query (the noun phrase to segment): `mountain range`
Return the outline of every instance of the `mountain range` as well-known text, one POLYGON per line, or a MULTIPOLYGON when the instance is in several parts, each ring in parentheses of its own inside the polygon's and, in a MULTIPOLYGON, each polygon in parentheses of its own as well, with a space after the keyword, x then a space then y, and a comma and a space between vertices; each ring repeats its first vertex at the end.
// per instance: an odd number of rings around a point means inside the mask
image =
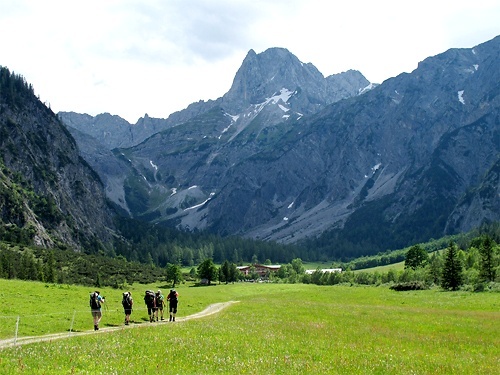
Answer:
MULTIPOLYGON (((111 113, 92 116, 70 112, 59 112, 56 119, 46 120, 58 129, 63 123, 71 134, 67 147, 72 150, 71 158, 83 168, 91 167, 99 177, 88 170, 78 172, 102 188, 94 205, 85 208, 98 212, 102 220, 94 222, 81 206, 79 214, 86 223, 78 229, 102 240, 114 233, 104 196, 124 215, 159 225, 165 225, 188 231, 208 231, 224 236, 234 235, 284 243, 300 243, 320 249, 323 257, 370 254, 472 229, 483 223, 500 220, 500 58, 500 36, 473 48, 453 49, 423 60, 413 72, 401 74, 378 85, 371 83, 357 70, 324 77, 311 63, 305 64, 285 48, 272 48, 258 54, 250 50, 236 74, 230 90, 218 99, 194 103, 162 120, 145 116, 134 125, 111 113)), ((10 153, 4 152, 3 159, 11 168, 14 164, 10 153)), ((24 121, 10 114, 10 119, 19 126, 24 121)), ((2 149, 8 149, 2 135, 2 149)), ((70 188, 77 186, 74 176, 70 188)), ((86 206, 88 197, 79 200, 86 206)))

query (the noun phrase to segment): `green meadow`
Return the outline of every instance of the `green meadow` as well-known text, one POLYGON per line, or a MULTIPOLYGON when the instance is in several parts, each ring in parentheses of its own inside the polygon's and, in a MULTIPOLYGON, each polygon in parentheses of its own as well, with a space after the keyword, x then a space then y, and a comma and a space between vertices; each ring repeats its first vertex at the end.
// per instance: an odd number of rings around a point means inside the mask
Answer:
POLYGON ((396 292, 383 287, 322 286, 299 284, 241 283, 200 287, 184 284, 175 289, 180 293, 178 319, 175 323, 149 323, 142 298, 145 288, 169 290, 164 284, 130 286, 135 303, 131 326, 124 326, 121 305, 121 290, 101 289, 108 306, 103 311, 100 331, 94 333, 87 299, 91 289, 79 286, 64 286, 0 279, 0 295, 3 302, 0 306, 1 339, 12 338, 18 321, 18 337, 40 336, 52 333, 64 333, 64 338, 44 342, 7 346, 0 350, 0 374, 144 374, 153 373, 178 374, 496 374, 500 365, 500 295, 496 293, 447 292, 439 290, 396 292), (214 302, 238 301, 216 314, 196 319, 188 319, 214 302), (89 335, 72 335, 69 328, 76 332, 89 332, 89 335))

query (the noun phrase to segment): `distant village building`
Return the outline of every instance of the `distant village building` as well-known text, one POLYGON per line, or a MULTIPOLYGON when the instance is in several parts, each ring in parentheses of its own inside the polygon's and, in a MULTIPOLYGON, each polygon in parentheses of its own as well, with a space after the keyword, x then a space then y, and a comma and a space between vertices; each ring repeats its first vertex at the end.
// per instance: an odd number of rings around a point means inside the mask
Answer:
POLYGON ((269 265, 253 264, 255 265, 241 266, 240 266, 236 268, 246 276, 248 276, 253 268, 258 275, 262 277, 268 276, 267 275, 271 272, 277 272, 281 267, 281 265, 269 265))
POLYGON ((340 268, 331 268, 329 269, 321 269, 319 270, 315 269, 311 270, 306 270, 305 273, 308 274, 312 274, 317 271, 324 273, 334 273, 336 272, 341 273, 342 271, 342 269, 340 268))

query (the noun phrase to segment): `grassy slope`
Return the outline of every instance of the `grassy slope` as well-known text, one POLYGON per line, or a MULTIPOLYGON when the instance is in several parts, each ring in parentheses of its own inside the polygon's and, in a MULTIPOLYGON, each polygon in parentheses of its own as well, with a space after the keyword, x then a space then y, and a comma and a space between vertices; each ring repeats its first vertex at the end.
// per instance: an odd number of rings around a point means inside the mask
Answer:
POLYGON ((375 267, 364 269, 355 270, 352 272, 368 272, 372 273, 374 272, 385 273, 391 269, 395 270, 396 271, 400 271, 404 270, 405 261, 401 262, 400 262, 382 266, 375 267))
MULTIPOLYGON (((447 293, 435 290, 414 292, 395 292, 383 287, 319 287, 314 285, 254 284, 241 283, 201 288, 182 286, 176 289, 181 293, 179 315, 184 316, 200 311, 210 303, 234 300, 241 301, 216 315, 200 319, 160 325, 145 323, 146 314, 139 296, 148 286, 136 286, 132 291, 140 308, 133 312, 133 318, 142 324, 110 333, 102 332, 98 334, 4 349, 0 358, 0 373, 110 373, 131 374, 157 372, 191 374, 233 373, 258 374, 336 373, 341 374, 438 374, 459 373, 492 374, 498 365, 500 341, 500 295, 493 293, 474 294, 465 292, 447 293)), ((20 322, 35 319, 38 323, 30 328, 34 335, 66 330, 74 308, 83 311, 76 328, 89 331, 92 327, 88 304, 88 288, 47 286, 43 284, 0 280, 0 289, 9 303, 0 305, 0 317, 21 315, 20 322), (18 297, 17 289, 53 297, 41 299, 37 309, 34 304, 27 309, 18 297), (64 329, 60 324, 61 316, 67 317, 64 329)), ((111 311, 103 316, 102 326, 123 324, 118 301, 121 291, 104 289, 111 311)))

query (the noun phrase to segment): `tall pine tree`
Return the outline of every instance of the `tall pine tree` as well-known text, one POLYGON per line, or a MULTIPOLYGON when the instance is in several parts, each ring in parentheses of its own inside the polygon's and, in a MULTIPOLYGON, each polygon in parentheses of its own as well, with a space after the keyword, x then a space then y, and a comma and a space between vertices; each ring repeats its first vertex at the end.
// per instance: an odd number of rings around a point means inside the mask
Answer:
POLYGON ((463 267, 460 259, 458 255, 458 251, 454 243, 450 241, 445 257, 441 281, 441 286, 446 289, 457 290, 459 289, 463 282, 463 267))
POLYGON ((496 264, 495 249, 494 244, 492 240, 489 236, 485 236, 479 248, 480 256, 481 254, 480 271, 480 277, 482 281, 494 281, 496 277, 496 264))

